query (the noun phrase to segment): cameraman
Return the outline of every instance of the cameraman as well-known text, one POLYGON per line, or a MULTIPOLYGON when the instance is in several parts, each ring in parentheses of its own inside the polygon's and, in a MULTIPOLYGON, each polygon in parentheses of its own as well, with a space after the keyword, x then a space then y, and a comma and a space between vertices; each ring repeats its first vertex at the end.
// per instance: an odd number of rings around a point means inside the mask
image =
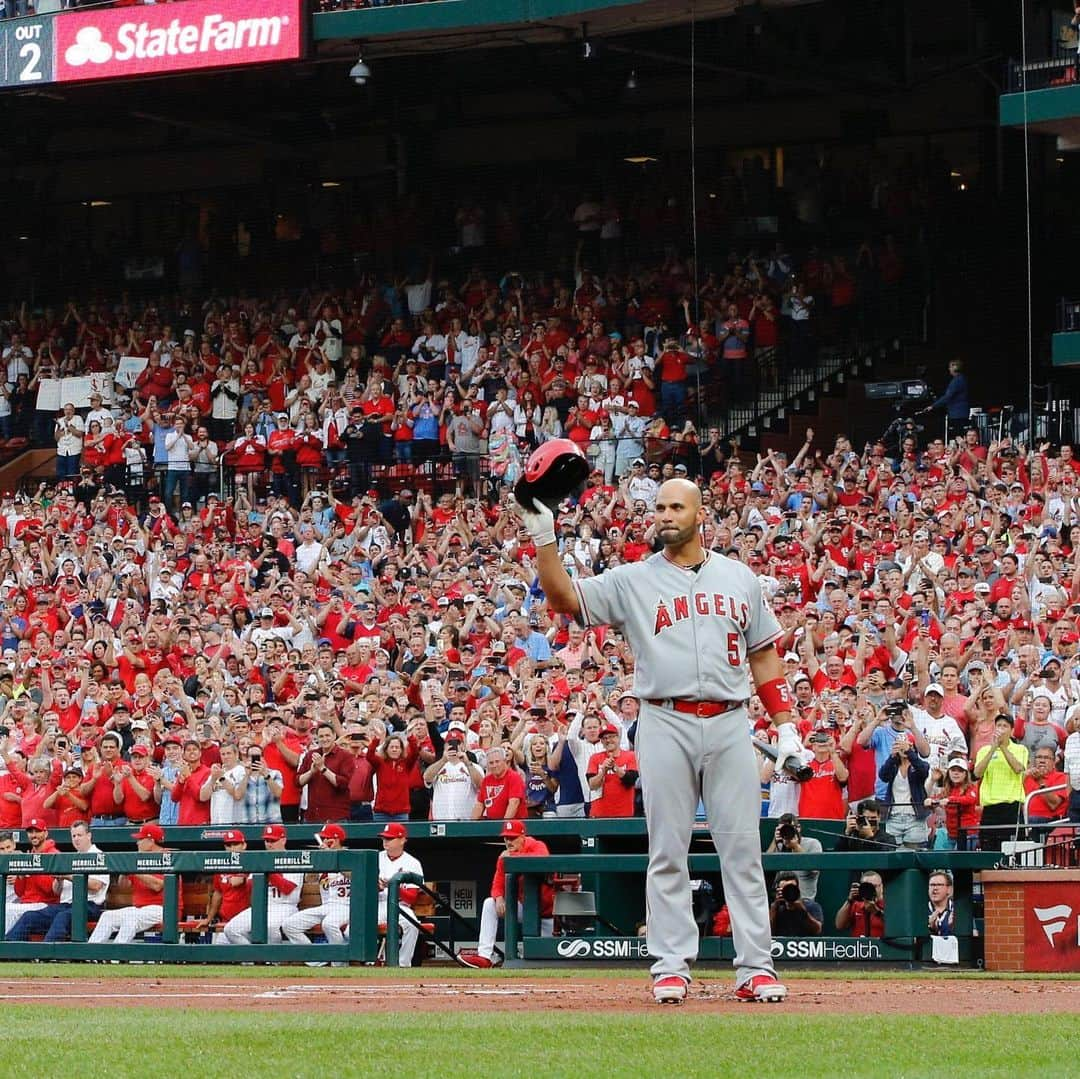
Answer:
POLYGON ((849 896, 836 914, 835 927, 841 931, 848 930, 852 937, 883 937, 885 926, 884 920, 885 902, 883 882, 879 874, 873 870, 862 873, 859 881, 851 885, 849 896))
POLYGON ((868 852, 895 848, 897 844, 893 837, 881 829, 882 806, 876 799, 870 798, 862 801, 854 811, 849 808, 845 824, 845 832, 840 838, 835 849, 839 852, 868 852))
MULTIPOLYGON (((817 838, 802 836, 801 823, 795 814, 785 813, 780 817, 772 839, 765 853, 817 854, 822 852, 822 844, 817 838)), ((782 873, 785 878, 793 874, 798 882, 801 894, 807 900, 815 900, 820 870, 806 870, 786 870, 782 873)))
POLYGON ((815 936, 821 934, 823 926, 823 913, 820 906, 813 900, 802 896, 796 873, 782 873, 777 876, 775 884, 776 898, 770 906, 770 926, 774 936, 815 936))

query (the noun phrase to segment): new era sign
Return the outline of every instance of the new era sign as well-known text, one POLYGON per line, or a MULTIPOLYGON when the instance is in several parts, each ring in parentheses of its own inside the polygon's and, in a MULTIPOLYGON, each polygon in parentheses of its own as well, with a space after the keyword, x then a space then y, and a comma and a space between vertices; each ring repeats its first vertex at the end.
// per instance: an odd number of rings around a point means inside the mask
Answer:
POLYGON ((187 0, 181 3, 66 12, 52 20, 55 81, 60 82, 170 73, 296 59, 302 55, 304 15, 301 0, 187 0))

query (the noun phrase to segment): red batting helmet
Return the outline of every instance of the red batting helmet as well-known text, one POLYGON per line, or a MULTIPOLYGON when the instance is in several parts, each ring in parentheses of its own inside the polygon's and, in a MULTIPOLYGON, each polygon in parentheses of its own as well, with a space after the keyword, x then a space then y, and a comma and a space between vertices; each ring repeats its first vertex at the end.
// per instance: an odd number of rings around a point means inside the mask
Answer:
POLYGON ((561 438, 545 442, 532 453, 526 463, 522 476, 516 484, 514 494, 519 504, 528 510, 535 510, 537 502, 545 504, 555 514, 560 503, 570 495, 577 495, 582 490, 590 472, 588 460, 579 446, 571 440, 561 438))

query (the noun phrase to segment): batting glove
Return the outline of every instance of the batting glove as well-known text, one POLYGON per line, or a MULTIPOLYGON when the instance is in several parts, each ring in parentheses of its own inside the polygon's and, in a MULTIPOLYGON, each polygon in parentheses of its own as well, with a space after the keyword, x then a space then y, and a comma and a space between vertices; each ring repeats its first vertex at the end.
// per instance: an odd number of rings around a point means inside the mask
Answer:
POLYGON ((552 511, 545 505, 538 502, 533 503, 540 508, 534 511, 526 509, 511 496, 510 501, 514 511, 520 518, 523 526, 529 534, 537 548, 555 543, 554 518, 552 511))
POLYGON ((785 723, 778 727, 777 751, 778 757, 778 763, 781 767, 794 757, 796 761, 801 763, 803 755, 803 747, 796 726, 792 723, 785 723))

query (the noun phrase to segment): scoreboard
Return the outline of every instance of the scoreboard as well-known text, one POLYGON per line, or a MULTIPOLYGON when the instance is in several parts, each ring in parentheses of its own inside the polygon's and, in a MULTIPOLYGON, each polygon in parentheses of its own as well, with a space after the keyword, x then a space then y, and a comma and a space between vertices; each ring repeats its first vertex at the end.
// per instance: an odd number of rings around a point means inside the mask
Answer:
POLYGON ((303 0, 182 0, 176 3, 103 8, 76 9, 52 14, 0 21, 0 88, 30 88, 48 84, 166 74, 299 59, 303 56, 306 14, 303 0))

